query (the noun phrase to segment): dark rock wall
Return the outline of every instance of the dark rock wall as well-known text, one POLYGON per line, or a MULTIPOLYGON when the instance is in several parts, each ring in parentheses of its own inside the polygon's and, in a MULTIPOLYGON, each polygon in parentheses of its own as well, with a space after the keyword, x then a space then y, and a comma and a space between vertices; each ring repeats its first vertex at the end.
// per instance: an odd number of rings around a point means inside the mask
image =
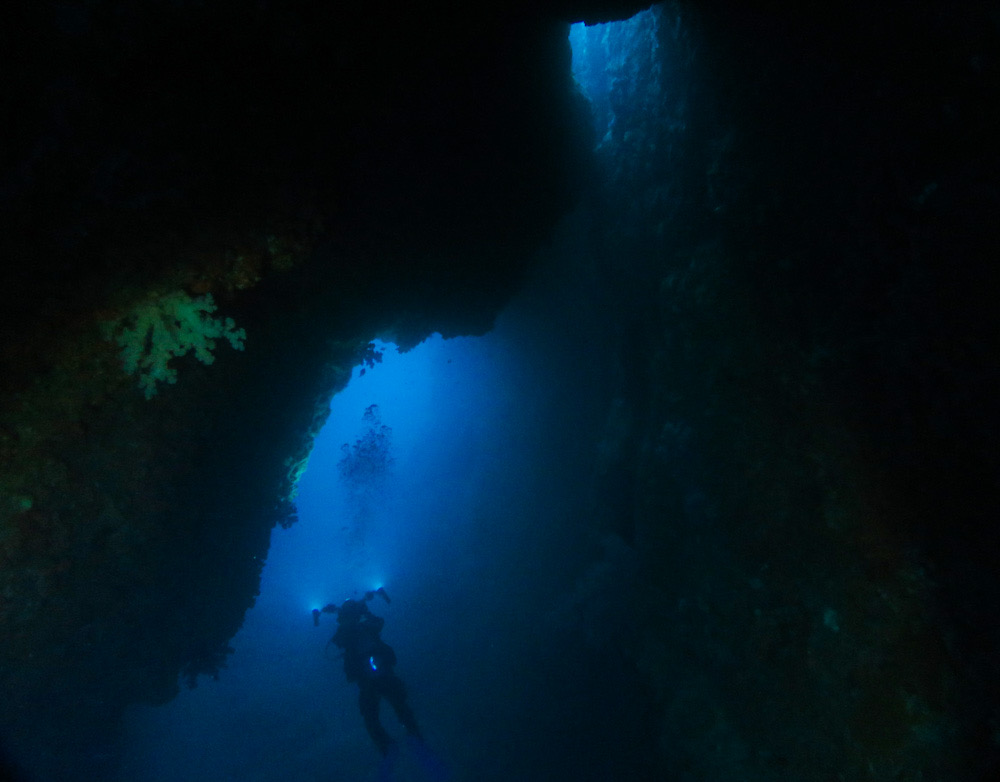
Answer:
MULTIPOLYGON (((3 149, 2 330, 0 385, 0 690, 0 735, 31 756, 44 777, 103 776, 114 761, 113 727, 124 704, 169 700, 182 680, 217 672, 255 594, 272 525, 290 520, 289 491, 328 404, 376 333, 412 345, 430 333, 482 333, 519 282, 533 250, 571 201, 588 142, 570 80, 565 24, 541 15, 498 10, 487 20, 451 7, 301 3, 155 3, 140 9, 126 3, 20 4, 3 36, 12 76, 3 93, 11 133, 3 149), (188 348, 214 316, 247 333, 241 353, 220 337, 210 366, 189 353, 169 359, 177 383, 150 382, 148 394, 124 371, 119 337, 148 314, 188 348), (218 310, 178 328, 164 302, 196 302, 210 295, 218 310)), ((152 355, 162 334, 132 338, 139 355, 152 355)))
MULTIPOLYGON (((654 27, 656 48, 644 43, 616 68, 631 98, 652 109, 619 112, 598 154, 604 184, 588 208, 607 304, 618 313, 620 384, 609 417, 606 453, 619 454, 598 471, 606 528, 635 546, 643 562, 639 576, 621 569, 639 607, 628 646, 664 703, 661 745, 669 772, 681 779, 987 779, 995 770, 996 676, 982 663, 996 653, 996 508, 995 403, 989 398, 996 379, 996 211, 997 25, 984 5, 956 10, 930 3, 889 10, 851 4, 779 10, 693 2, 665 5, 654 27)), ((620 624, 597 612, 593 629, 617 628, 606 643, 621 644, 620 624)))

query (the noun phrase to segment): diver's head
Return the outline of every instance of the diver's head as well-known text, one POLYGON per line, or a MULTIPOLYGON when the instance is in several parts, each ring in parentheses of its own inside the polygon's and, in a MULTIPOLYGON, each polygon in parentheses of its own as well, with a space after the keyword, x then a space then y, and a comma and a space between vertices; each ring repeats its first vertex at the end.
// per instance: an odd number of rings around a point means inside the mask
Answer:
POLYGON ((337 620, 339 624, 357 623, 366 612, 367 614, 367 608, 364 602, 353 599, 348 599, 342 604, 337 613, 337 620))

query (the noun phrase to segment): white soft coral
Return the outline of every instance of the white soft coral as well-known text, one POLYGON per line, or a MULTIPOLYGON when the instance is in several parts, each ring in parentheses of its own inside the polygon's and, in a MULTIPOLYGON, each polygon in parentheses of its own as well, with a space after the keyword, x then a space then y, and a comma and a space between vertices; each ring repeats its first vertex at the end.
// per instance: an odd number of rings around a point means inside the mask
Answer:
POLYGON ((139 385, 148 400, 157 393, 157 382, 176 383, 178 371, 168 365, 172 358, 184 356, 193 349, 198 360, 206 364, 214 363, 215 339, 226 338, 234 349, 242 351, 246 336, 244 328, 237 329, 232 318, 219 319, 211 316, 217 308, 210 293, 193 299, 184 291, 154 296, 139 303, 124 317, 107 325, 108 338, 113 339, 121 346, 123 365, 126 373, 139 375, 139 385))

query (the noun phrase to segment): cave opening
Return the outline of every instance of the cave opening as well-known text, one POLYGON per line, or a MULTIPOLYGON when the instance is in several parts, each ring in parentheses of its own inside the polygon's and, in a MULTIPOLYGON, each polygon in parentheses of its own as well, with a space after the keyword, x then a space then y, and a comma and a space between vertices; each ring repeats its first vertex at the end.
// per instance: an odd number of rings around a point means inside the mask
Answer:
MULTIPOLYGON (((582 421, 597 427, 606 391, 586 353, 600 338, 593 324, 575 323, 572 289, 556 276, 537 280, 504 311, 484 337, 431 338, 402 353, 391 343, 375 341, 368 363, 354 368, 350 383, 332 398, 330 417, 315 441, 296 493, 298 520, 287 529, 274 529, 258 595, 216 680, 204 677, 165 706, 131 710, 120 776, 134 780, 306 777, 334 763, 345 778, 364 778, 372 772, 372 747, 331 637, 337 623, 326 613, 314 627, 310 611, 383 586, 392 603, 373 602, 370 609, 387 620, 383 637, 394 647, 413 708, 428 742, 458 778, 503 778, 544 768, 572 772, 580 760, 554 762, 548 748, 576 743, 582 735, 618 734, 624 747, 644 740, 645 731, 631 723, 622 693, 632 693, 633 682, 593 685, 591 697, 608 706, 608 715, 575 713, 580 700, 562 667, 572 626, 574 583, 594 554, 589 530, 592 434, 582 421), (527 711, 549 738, 539 747, 517 723, 527 711), (559 629, 539 634, 539 622, 559 629)), ((381 716, 390 734, 405 735, 386 704, 381 716)))
MULTIPOLYGON (((456 778, 584 778, 590 764, 645 769, 653 730, 651 697, 638 683, 632 665, 606 659, 607 647, 580 639, 580 597, 608 578, 608 558, 617 577, 634 572, 635 557, 616 530, 601 529, 603 514, 629 515, 628 486, 594 488, 594 453, 621 435, 607 433, 606 410, 616 382, 609 380, 614 318, 596 293, 595 256, 587 235, 589 208, 583 205, 562 224, 529 281, 484 336, 428 339, 402 353, 392 342, 375 341, 345 387, 336 394, 297 483, 295 524, 273 530, 258 595, 216 680, 204 677, 165 706, 131 709, 119 776, 138 782, 176 779, 310 777, 334 762, 343 778, 364 779, 372 773, 372 748, 335 646, 328 643, 337 623, 326 613, 312 621, 312 611, 383 587, 392 602, 371 605, 386 620, 385 637, 393 646, 424 734, 456 778), (593 674, 584 694, 579 687, 580 670, 593 674)), ((578 83, 590 102, 596 137, 607 149, 617 129, 626 131, 630 102, 642 100, 630 48, 652 46, 658 11, 644 11, 632 20, 572 30, 578 83)), ((395 773, 430 779, 430 772, 405 756, 395 773)), ((403 732, 385 703, 381 717, 391 734, 403 732)))
POLYGON ((627 120, 627 114, 644 111, 643 103, 654 97, 649 92, 649 73, 644 71, 657 66, 658 29, 664 14, 664 7, 656 4, 624 20, 590 24, 578 22, 570 26, 569 40, 572 48, 572 70, 579 87, 590 103, 598 146, 610 141, 616 125, 616 116, 627 120))

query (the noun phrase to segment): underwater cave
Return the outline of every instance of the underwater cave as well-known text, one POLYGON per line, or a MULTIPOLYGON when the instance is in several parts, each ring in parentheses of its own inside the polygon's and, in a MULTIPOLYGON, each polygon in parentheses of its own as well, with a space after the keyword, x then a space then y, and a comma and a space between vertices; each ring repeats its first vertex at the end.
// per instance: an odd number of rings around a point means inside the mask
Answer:
POLYGON ((773 2, 578 0, 479 6, 180 0, 143 4, 71 0, 19 4, 4 34, 6 138, 0 171, 3 315, 0 349, 0 778, 25 781, 308 780, 699 780, 993 780, 1000 771, 1000 605, 996 388, 1000 93, 1000 18, 988 2, 803 5, 773 2))

